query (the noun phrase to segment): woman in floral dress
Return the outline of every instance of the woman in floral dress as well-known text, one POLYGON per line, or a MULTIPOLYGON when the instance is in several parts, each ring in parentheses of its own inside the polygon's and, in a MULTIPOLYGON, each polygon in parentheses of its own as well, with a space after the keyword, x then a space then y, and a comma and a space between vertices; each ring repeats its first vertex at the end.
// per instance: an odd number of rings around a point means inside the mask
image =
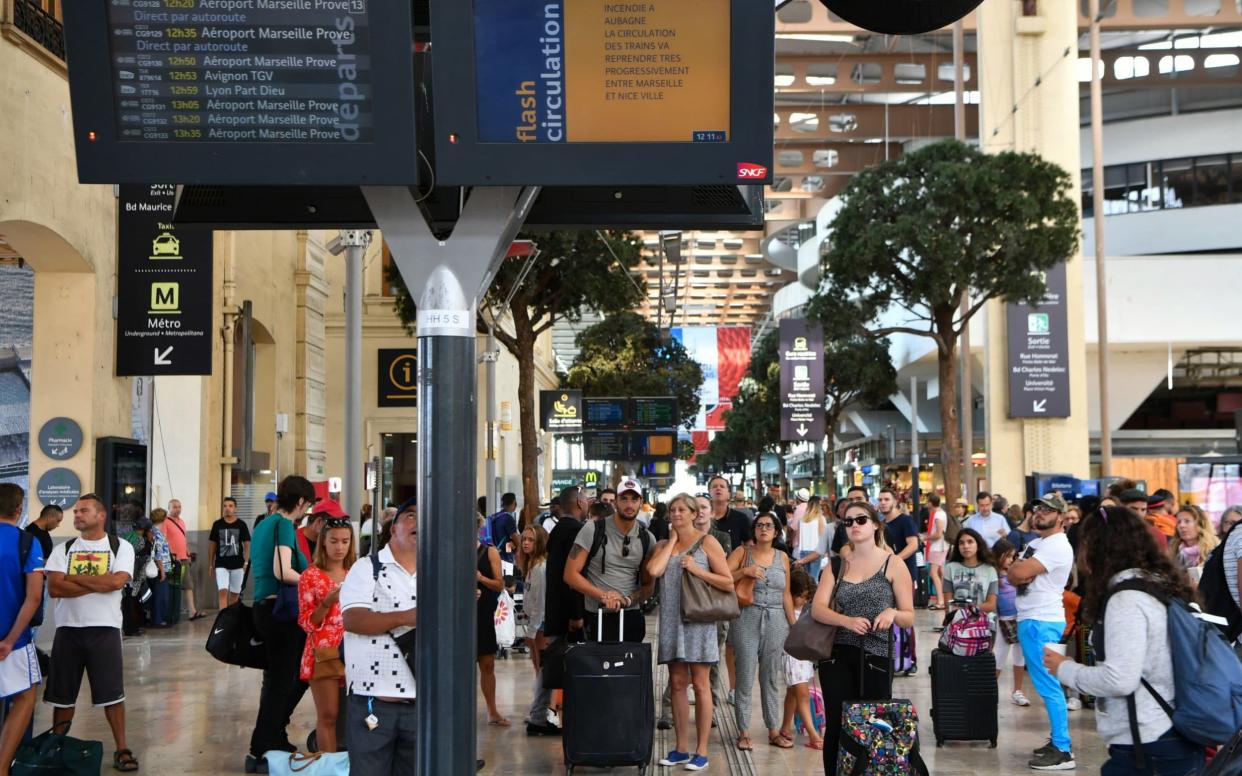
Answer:
POLYGON ((299 624, 307 633, 300 669, 300 678, 309 683, 317 713, 316 735, 319 752, 337 752, 337 723, 344 672, 338 652, 344 636, 343 621, 338 602, 340 586, 356 558, 352 528, 347 517, 327 519, 315 551, 314 562, 302 573, 298 584, 299 600, 299 624), (318 664, 321 678, 315 677, 318 664))

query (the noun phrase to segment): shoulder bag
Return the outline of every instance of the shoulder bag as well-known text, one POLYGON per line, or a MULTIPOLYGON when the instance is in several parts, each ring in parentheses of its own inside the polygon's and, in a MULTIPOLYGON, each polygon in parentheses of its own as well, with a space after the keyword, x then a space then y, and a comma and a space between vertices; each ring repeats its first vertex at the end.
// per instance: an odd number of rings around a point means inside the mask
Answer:
MULTIPOLYGON (((277 579, 279 585, 272 612, 272 616, 275 621, 286 624, 294 624, 298 621, 299 609, 298 584, 286 584, 283 580, 283 562, 279 563, 278 568, 280 572, 277 579)), ((291 548, 291 563, 297 550, 295 533, 295 545, 291 548)), ((277 535, 276 549, 286 545, 279 544, 279 536, 277 535)))
MULTIPOLYGON (((756 580, 753 577, 745 576, 735 583, 735 589, 737 601, 740 608, 744 608, 753 605, 754 601, 754 588, 756 580)), ((752 560, 751 549, 747 546, 743 562, 743 569, 753 564, 752 560)))
MULTIPOLYGON (((688 572, 683 567, 681 578, 681 612, 684 621, 694 623, 709 623, 736 619, 741 614, 735 592, 722 590, 688 572)), ((687 551, 686 555, 693 555, 701 546, 703 539, 701 538, 687 551)))
MULTIPOLYGON (((801 617, 790 627, 784 646, 785 652, 796 659, 817 662, 831 658, 838 626, 825 624, 814 619, 811 613, 814 605, 809 605, 804 607, 801 617)), ((836 605, 837 595, 842 580, 848 568, 848 563, 834 557, 833 561, 835 581, 828 605, 830 611, 837 611, 836 605)))

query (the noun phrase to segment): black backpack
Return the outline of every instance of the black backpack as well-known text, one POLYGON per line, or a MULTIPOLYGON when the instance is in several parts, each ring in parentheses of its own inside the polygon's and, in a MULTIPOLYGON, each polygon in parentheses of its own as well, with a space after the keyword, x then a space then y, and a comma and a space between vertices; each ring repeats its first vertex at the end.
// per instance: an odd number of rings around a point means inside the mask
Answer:
MULTIPOLYGON (((24 530, 19 530, 19 578, 21 582, 21 588, 25 590, 25 568, 36 537, 24 530)), ((44 616, 44 603, 41 595, 39 605, 28 623, 28 627, 37 627, 43 624, 44 616)))
MULTIPOLYGON (((607 525, 602 525, 602 521, 597 521, 594 525, 594 532, 592 546, 584 566, 584 573, 595 556, 605 550, 605 546, 607 534, 607 525)), ((639 533, 642 549, 637 575, 639 588, 642 586, 642 573, 644 565, 643 561, 648 555, 650 544, 650 535, 647 529, 640 527, 639 533)), ((606 568, 606 551, 601 558, 601 574, 606 568)))
POLYGON ((1221 628, 1230 642, 1237 640, 1242 633, 1242 611, 1230 592, 1225 574, 1224 561, 1225 547, 1230 537, 1242 523, 1238 523, 1231 527, 1222 539, 1219 545, 1209 556, 1203 568, 1198 590, 1203 600, 1205 612, 1228 619, 1228 625, 1221 628))

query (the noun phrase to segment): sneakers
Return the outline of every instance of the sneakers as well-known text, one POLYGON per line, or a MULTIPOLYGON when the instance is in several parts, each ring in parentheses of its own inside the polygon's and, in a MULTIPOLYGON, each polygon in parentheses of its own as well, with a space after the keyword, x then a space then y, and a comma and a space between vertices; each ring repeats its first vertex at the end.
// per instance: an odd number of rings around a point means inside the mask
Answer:
POLYGON ((539 725, 528 722, 526 726, 526 736, 558 736, 562 735, 562 731, 560 727, 550 724, 539 725))
POLYGON ((1076 696, 1067 698, 1066 703, 1067 711, 1077 711, 1082 709, 1083 705, 1081 700, 1076 696))
POLYGON ((708 766, 709 762, 706 756, 697 753, 684 765, 684 770, 689 771, 699 771, 704 769, 708 766))
POLYGON ((690 763, 692 758, 690 754, 674 750, 669 752, 667 756, 661 760, 659 764, 663 766, 671 766, 686 765, 690 763))
POLYGON ((1054 746, 1050 737, 1041 747, 1032 750, 1032 755, 1038 755, 1046 751, 1052 750, 1053 751, 1057 751, 1055 746, 1054 746))
POLYGON ((1031 769, 1044 771, 1065 770, 1071 770, 1077 768, 1072 752, 1065 752, 1050 746, 1038 752, 1027 764, 1031 769))
POLYGON ((1030 706, 1030 702, 1021 690, 1015 690, 1011 696, 1012 704, 1023 707, 1030 706))

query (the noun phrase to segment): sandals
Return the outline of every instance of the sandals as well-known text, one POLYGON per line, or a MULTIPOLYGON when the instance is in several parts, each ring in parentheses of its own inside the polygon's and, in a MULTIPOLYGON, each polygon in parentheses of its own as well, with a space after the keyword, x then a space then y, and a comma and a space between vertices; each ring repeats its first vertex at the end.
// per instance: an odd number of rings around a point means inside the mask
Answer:
POLYGON ((205 618, 207 616, 205 612, 199 611, 192 615, 187 619, 190 621, 194 621, 205 618))
POLYGON ((737 743, 737 749, 741 751, 753 751, 754 749, 753 745, 748 735, 744 733, 739 736, 737 743))
POLYGON ((794 734, 791 730, 784 729, 779 730, 779 735, 783 738, 790 741, 795 741, 796 739, 794 734))
POLYGON ((113 768, 118 771, 123 772, 131 772, 139 770, 139 763, 129 748, 118 750, 114 753, 113 768))
POLYGON ((822 751, 824 747, 824 741, 821 739, 817 741, 810 741, 804 745, 806 748, 815 750, 822 751))
POLYGON ((769 735, 769 744, 772 746, 784 749, 790 749, 794 747, 794 743, 779 735, 773 736, 769 735))
POLYGON ((489 720, 487 725, 507 728, 511 726, 512 723, 507 718, 502 717, 489 720))

